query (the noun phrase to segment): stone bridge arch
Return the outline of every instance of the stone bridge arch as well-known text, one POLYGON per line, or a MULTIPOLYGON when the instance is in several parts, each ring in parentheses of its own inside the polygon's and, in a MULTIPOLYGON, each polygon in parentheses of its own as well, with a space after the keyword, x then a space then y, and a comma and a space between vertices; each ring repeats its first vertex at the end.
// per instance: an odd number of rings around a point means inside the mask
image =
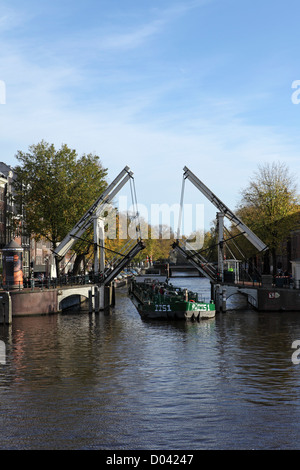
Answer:
POLYGON ((76 306, 80 305, 84 301, 89 299, 89 292, 92 288, 92 285, 85 285, 83 286, 78 286, 63 288, 58 289, 57 297, 58 303, 58 310, 60 311, 76 306))

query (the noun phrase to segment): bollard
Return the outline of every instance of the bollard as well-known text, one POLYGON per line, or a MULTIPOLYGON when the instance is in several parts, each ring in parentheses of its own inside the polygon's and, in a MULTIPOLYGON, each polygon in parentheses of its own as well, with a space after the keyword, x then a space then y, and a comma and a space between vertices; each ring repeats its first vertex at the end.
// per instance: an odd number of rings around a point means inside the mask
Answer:
POLYGON ((214 299, 216 308, 216 312, 220 312, 220 285, 218 284, 215 285, 214 295, 214 299))
POLYGON ((222 292, 222 312, 226 312, 226 289, 223 289, 222 292))
POLYGON ((99 313, 99 290, 97 286, 95 286, 94 289, 94 304, 95 308, 94 308, 96 313, 99 313))
POLYGON ((88 299, 89 303, 89 313, 92 313, 93 311, 93 299, 92 290, 89 290, 88 295, 89 295, 88 299))
POLYGON ((0 324, 11 324, 12 322, 12 307, 10 293, 8 292, 2 292, 0 296, 0 324))
POLYGON ((113 280, 112 285, 112 291, 111 302, 111 306, 114 307, 115 305, 115 283, 113 280))

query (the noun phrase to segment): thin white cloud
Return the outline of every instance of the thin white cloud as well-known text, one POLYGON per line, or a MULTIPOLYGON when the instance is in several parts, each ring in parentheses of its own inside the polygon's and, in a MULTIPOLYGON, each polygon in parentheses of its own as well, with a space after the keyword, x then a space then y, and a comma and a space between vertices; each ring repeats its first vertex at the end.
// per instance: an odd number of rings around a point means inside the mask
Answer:
MULTIPOLYGON (((79 153, 94 152, 100 155, 112 178, 128 163, 135 173, 140 203, 163 202, 172 204, 179 202, 182 169, 185 164, 233 209, 240 190, 260 162, 282 160, 293 164, 294 171, 300 173, 300 161, 298 157, 298 135, 290 139, 288 129, 282 124, 281 129, 246 119, 250 106, 262 105, 265 95, 249 88, 243 98, 242 91, 224 92, 222 78, 217 82, 220 63, 224 67, 222 47, 214 57, 200 56, 189 62, 182 54, 176 61, 163 64, 158 48, 152 62, 144 69, 139 67, 145 48, 149 44, 190 9, 205 5, 202 1, 179 2, 167 9, 152 9, 148 19, 135 17, 130 26, 126 23, 114 25, 113 32, 106 27, 98 30, 61 33, 54 42, 41 44, 38 51, 31 49, 25 38, 17 38, 12 42, 3 40, 0 55, 1 69, 0 80, 6 81, 6 105, 0 105, 0 135, 1 139, 0 160, 10 163, 18 149, 27 150, 28 146, 43 139, 60 146, 62 142, 77 149, 79 153), (211 75, 219 86, 215 91, 206 78, 211 75), (134 51, 133 65, 120 61, 127 58, 134 51), (186 73, 177 76, 175 72, 182 66, 186 73), (42 61, 39 56, 44 49, 47 55, 42 61)), ((3 18, 3 26, 9 27, 9 19, 3 18)))
POLYGON ((129 12, 127 20, 122 13, 122 22, 116 15, 115 22, 107 26, 102 24, 99 28, 88 31, 88 38, 85 30, 73 33, 69 39, 64 38, 64 49, 70 47, 81 50, 83 48, 92 52, 96 50, 109 52, 116 51, 125 52, 123 51, 139 48, 144 45, 147 41, 159 35, 167 25, 181 17, 192 9, 199 8, 216 0, 196 0, 192 1, 180 2, 175 3, 168 7, 155 7, 149 6, 148 15, 148 21, 144 21, 145 10, 140 18, 137 13, 133 19, 129 12))
POLYGON ((22 11, 20 9, 14 8, 11 6, 3 5, 2 3, 1 7, 0 20, 0 34, 15 30, 17 31, 19 28, 29 22, 29 21, 33 16, 26 9, 22 11))
POLYGON ((151 23, 139 26, 131 31, 112 35, 108 35, 98 41, 98 48, 103 50, 107 50, 118 49, 118 50, 131 49, 141 46, 146 40, 155 35, 160 31, 163 23, 161 20, 156 20, 151 23))

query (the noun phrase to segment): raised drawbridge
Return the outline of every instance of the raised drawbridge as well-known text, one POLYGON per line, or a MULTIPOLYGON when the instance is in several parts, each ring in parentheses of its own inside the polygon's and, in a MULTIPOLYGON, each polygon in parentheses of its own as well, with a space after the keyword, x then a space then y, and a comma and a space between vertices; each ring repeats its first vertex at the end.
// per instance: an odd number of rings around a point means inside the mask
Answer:
POLYGON ((194 173, 185 166, 184 170, 182 187, 180 208, 181 208, 179 219, 177 240, 172 245, 173 249, 178 252, 195 267, 199 270, 201 274, 210 280, 213 288, 215 300, 219 301, 218 294, 220 290, 220 284, 225 284, 224 273, 224 219, 225 217, 239 230, 240 234, 244 235, 248 240, 260 253, 264 253, 268 249, 267 245, 244 224, 241 219, 234 214, 194 173), (217 246, 218 250, 218 263, 212 263, 207 260, 201 250, 195 250, 187 241, 180 239, 180 233, 181 217, 183 202, 185 183, 187 179, 218 209, 217 216, 218 240, 217 246))
POLYGON ((131 239, 116 255, 108 268, 105 264, 105 228, 106 218, 105 214, 112 211, 112 204, 115 197, 127 182, 130 182, 136 209, 136 213, 133 217, 138 218, 136 195, 134 185, 133 174, 127 165, 99 197, 70 231, 54 251, 54 255, 61 261, 78 240, 81 240, 86 231, 93 225, 94 241, 94 274, 98 276, 100 288, 110 284, 113 280, 136 255, 145 247, 141 237, 139 222, 136 225, 136 239, 131 239))

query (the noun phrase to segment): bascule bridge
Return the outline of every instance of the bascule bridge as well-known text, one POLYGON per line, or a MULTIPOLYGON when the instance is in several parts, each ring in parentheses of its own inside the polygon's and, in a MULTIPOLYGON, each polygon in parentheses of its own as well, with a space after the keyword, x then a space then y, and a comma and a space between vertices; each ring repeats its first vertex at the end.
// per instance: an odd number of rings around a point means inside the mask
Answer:
MULTIPOLYGON (((195 268, 211 282, 211 298, 215 301, 217 311, 226 311, 226 302, 229 297, 235 294, 241 294, 245 296, 250 304, 258 310, 287 311, 300 310, 300 300, 299 291, 295 289, 280 289, 272 284, 272 275, 262 275, 258 283, 253 279, 248 282, 238 277, 240 260, 234 258, 230 260, 232 270, 236 275, 231 279, 226 265, 230 262, 224 258, 224 249, 229 239, 224 236, 225 231, 224 218, 228 219, 238 232, 248 240, 259 255, 264 256, 268 249, 265 243, 256 235, 193 173, 186 167, 184 167, 177 241, 171 246, 177 251, 195 268), (217 209, 217 241, 218 259, 217 263, 213 263, 208 260, 202 250, 196 249, 180 237, 180 229, 185 183, 188 179, 217 209)), ((110 305, 111 294, 113 287, 113 280, 124 268, 144 247, 139 224, 133 174, 127 165, 86 212, 62 241, 53 253, 60 261, 79 240, 87 241, 84 237, 88 229, 93 228, 94 264, 94 273, 97 280, 94 286, 94 303, 100 311, 110 305), (135 200, 136 213, 132 217, 136 222, 136 238, 131 238, 114 257, 109 266, 105 263, 105 229, 106 215, 111 209, 114 198, 127 182, 131 185, 132 193, 135 200)), ((75 296, 90 297, 92 286, 68 286, 29 292, 28 290, 3 292, 0 313, 0 322, 11 322, 11 318, 15 311, 20 315, 53 313, 61 310, 61 303, 67 299, 75 296)))
POLYGON ((140 226, 138 218, 136 195, 134 184, 133 174, 127 165, 86 212, 72 229, 66 236, 55 250, 54 254, 60 261, 74 245, 79 240, 81 240, 87 230, 92 226, 94 237, 94 274, 96 279, 98 277, 97 289, 95 290, 97 297, 96 301, 102 311, 105 307, 105 288, 112 289, 112 281, 137 254, 145 247, 141 237, 140 226), (114 257, 109 266, 105 265, 105 225, 107 218, 107 214, 113 210, 112 202, 115 197, 127 182, 130 182, 136 213, 133 217, 137 219, 136 226, 136 239, 130 240, 114 257))
MULTIPOLYGON (((180 239, 180 232, 181 216, 179 217, 178 232, 178 239, 173 243, 173 248, 186 258, 202 275, 210 280, 211 284, 211 295, 216 304, 217 311, 226 310, 226 302, 227 298, 234 294, 239 293, 247 296, 248 301, 255 307, 258 307, 258 286, 253 282, 239 282, 238 274, 239 272, 239 260, 235 259, 230 260, 232 271, 236 273, 235 279, 229 279, 228 272, 224 268, 225 263, 229 264, 224 258, 224 249, 226 241, 224 235, 224 218, 227 218, 237 229, 241 235, 245 236, 255 249, 259 253, 263 255, 268 249, 267 245, 244 224, 241 219, 234 214, 197 176, 188 168, 184 167, 183 181, 181 195, 181 211, 182 209, 185 181, 188 180, 217 208, 217 224, 218 240, 217 244, 218 256, 218 260, 217 264, 208 261, 201 250, 196 250, 187 242, 180 239)), ((264 280, 270 283, 270 277, 266 276, 264 280)))

